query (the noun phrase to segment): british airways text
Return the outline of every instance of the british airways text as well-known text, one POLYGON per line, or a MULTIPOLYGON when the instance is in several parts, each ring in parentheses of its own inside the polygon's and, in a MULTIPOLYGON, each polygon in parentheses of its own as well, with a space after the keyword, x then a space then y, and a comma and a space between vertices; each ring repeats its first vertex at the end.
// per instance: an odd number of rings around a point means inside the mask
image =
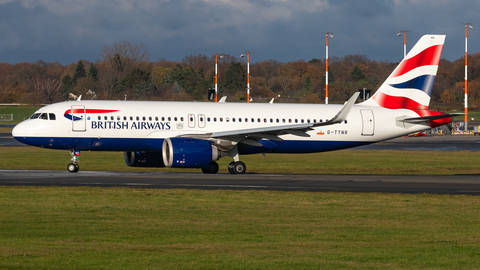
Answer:
POLYGON ((91 121, 91 129, 136 129, 157 130, 171 130, 170 122, 133 122, 113 121, 91 121))

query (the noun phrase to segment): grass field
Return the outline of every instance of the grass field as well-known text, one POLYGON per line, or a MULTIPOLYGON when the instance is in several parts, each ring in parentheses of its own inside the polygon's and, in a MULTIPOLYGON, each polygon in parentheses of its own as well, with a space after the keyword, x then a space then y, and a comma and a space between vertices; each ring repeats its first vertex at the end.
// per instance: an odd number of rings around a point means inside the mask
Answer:
POLYGON ((1 187, 0 192, 0 269, 479 269, 480 262, 480 196, 473 196, 370 194, 243 191, 157 190, 117 188, 1 187))
MULTIPOLYGON (((461 151, 457 152, 431 151, 354 150, 343 150, 339 151, 311 154, 267 154, 267 159, 260 155, 243 155, 241 160, 247 164, 247 173, 315 174, 480 174, 480 167, 477 162, 480 158, 480 152, 461 151)), ((0 169, 58 170, 65 170, 70 158, 68 152, 64 150, 54 150, 31 147, 2 147, 0 151, 0 169)), ((124 161, 122 152, 85 152, 81 153, 79 166, 81 170, 145 171, 163 171, 200 172, 200 169, 141 168, 128 167, 124 161)), ((227 168, 230 158, 219 159, 220 173, 228 173, 227 168)))
POLYGON ((39 107, 16 107, 4 106, 0 106, 0 114, 13 114, 13 121, 0 121, 0 124, 15 124, 29 118, 35 111, 39 109, 39 107))

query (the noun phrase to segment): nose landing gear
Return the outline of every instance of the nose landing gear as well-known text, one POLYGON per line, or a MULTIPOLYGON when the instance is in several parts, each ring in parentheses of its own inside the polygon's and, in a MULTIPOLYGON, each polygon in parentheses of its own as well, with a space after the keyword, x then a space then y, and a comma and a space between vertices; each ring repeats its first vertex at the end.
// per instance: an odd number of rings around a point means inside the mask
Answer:
POLYGON ((73 161, 67 166, 67 170, 71 173, 75 173, 79 171, 79 166, 77 163, 79 162, 78 158, 80 155, 80 151, 78 150, 69 150, 69 152, 72 158, 69 160, 73 161))

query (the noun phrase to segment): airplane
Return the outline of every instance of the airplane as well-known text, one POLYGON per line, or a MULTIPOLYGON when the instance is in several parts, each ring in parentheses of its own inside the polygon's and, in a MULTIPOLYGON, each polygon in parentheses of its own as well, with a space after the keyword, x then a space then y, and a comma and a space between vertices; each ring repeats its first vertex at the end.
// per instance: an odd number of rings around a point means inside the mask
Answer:
POLYGON ((355 93, 345 104, 296 104, 266 103, 227 103, 224 98, 219 102, 112 101, 96 100, 81 100, 61 102, 45 106, 36 111, 30 118, 18 124, 12 131, 13 137, 22 143, 44 148, 68 150, 71 156, 71 162, 67 167, 68 172, 79 172, 79 157, 81 151, 123 151, 126 164, 133 167, 154 167, 199 168, 204 173, 217 174, 219 167, 216 161, 224 156, 234 159, 228 166, 230 174, 244 174, 247 166, 240 160, 240 155, 266 153, 311 153, 338 150, 369 144, 394 138, 450 123, 453 116, 457 115, 428 110, 432 90, 446 35, 424 35, 370 99, 355 105, 359 92, 355 93))

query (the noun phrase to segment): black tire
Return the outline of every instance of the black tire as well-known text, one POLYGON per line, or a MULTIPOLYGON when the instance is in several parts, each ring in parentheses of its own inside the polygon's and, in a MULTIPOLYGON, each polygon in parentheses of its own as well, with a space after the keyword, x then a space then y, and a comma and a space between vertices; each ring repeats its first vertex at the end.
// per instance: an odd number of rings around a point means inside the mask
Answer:
POLYGON ((235 163, 233 160, 228 166, 228 170, 230 174, 235 174, 235 171, 234 173, 233 168, 235 163))
POLYGON ((79 168, 80 167, 76 164, 70 163, 69 165, 68 163, 67 170, 71 173, 73 173, 78 172, 79 168))
POLYGON ((211 162, 213 163, 210 163, 209 167, 202 168, 202 172, 206 174, 215 174, 219 171, 219 167, 217 163, 215 162, 211 162))
POLYGON ((234 174, 244 174, 246 170, 246 166, 243 162, 239 161, 233 164, 233 168, 232 170, 234 174))

